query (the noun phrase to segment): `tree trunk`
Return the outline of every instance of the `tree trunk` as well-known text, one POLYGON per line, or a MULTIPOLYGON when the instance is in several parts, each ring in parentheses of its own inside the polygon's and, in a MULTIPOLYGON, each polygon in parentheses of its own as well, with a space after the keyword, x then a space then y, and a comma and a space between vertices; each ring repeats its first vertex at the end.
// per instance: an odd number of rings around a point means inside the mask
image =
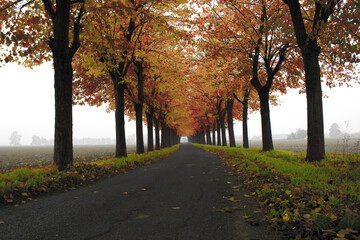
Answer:
POLYGON ((166 131, 165 134, 166 132, 165 141, 165 145, 166 147, 170 147, 171 145, 171 129, 167 126, 169 125, 165 124, 166 131))
MULTIPOLYGON (((291 0, 284 1, 289 7, 297 41, 302 55, 305 71, 306 94, 307 98, 307 119, 308 129, 307 152, 306 161, 319 161, 323 159, 325 155, 324 133, 322 101, 321 80, 321 76, 318 56, 320 53, 320 48, 317 44, 317 38, 313 39, 307 34, 301 10, 301 6, 298 0, 291 0)), ((313 23, 315 27, 321 22, 326 22, 334 9, 336 2, 331 2, 333 3, 327 6, 328 9, 321 9, 322 5, 318 3, 314 3, 316 8, 315 12, 327 11, 327 14, 322 14, 322 19, 319 18, 313 23)))
POLYGON ((226 134, 225 123, 225 114, 223 114, 220 118, 221 129, 222 141, 222 146, 227 146, 226 134))
POLYGON ((229 137, 230 147, 236 147, 234 131, 233 124, 233 110, 234 100, 232 99, 228 99, 230 100, 227 100, 227 111, 228 129, 229 137))
POLYGON ((143 108, 142 104, 139 103, 135 103, 136 119, 136 145, 137 153, 139 154, 144 153, 144 145, 143 136, 142 117, 142 108, 143 108))
POLYGON ((220 146, 221 146, 221 126, 220 121, 218 118, 217 125, 217 145, 220 146))
POLYGON ((306 92, 307 98, 307 123, 308 127, 307 152, 306 161, 318 161, 324 158, 325 154, 324 137, 323 113, 322 102, 322 95, 320 75, 320 70, 318 56, 318 52, 310 52, 303 57, 305 69, 306 92))
POLYGON ((160 120, 161 126, 161 149, 165 148, 166 146, 166 139, 165 141, 166 135, 166 128, 164 123, 163 120, 160 120))
POLYGON ((262 127, 262 141, 263 151, 269 151, 274 149, 273 144, 271 129, 270 117, 269 98, 269 92, 262 89, 259 94, 260 102, 261 121, 262 127))
POLYGON ((248 116, 248 98, 244 98, 243 105, 243 127, 242 125, 243 131, 243 148, 249 148, 248 130, 248 124, 247 120, 248 116))
POLYGON ((160 135, 159 126, 159 122, 158 118, 154 117, 155 131, 155 148, 156 150, 160 150, 160 135))
POLYGON ((136 120, 136 139, 137 153, 139 154, 144 153, 144 152, 143 129, 142 124, 143 118, 142 120, 143 114, 142 115, 144 98, 143 89, 144 80, 143 69, 143 61, 136 61, 135 63, 138 82, 137 86, 138 94, 138 98, 136 104, 135 102, 136 120))
POLYGON ((216 145, 216 125, 214 121, 213 125, 213 129, 212 134, 213 132, 212 136, 213 135, 212 141, 212 145, 216 145))
MULTIPOLYGON (((54 46, 53 56, 54 56, 55 84, 54 83, 55 93, 55 131, 54 154, 54 163, 58 166, 59 170, 63 170, 67 168, 73 164, 73 147, 72 124, 72 69, 71 60, 66 55, 64 50, 60 47, 54 46)), ((62 46, 67 48, 67 46, 62 46)))
POLYGON ((125 92, 125 84, 119 84, 119 80, 117 76, 114 82, 115 96, 115 114, 116 136, 116 148, 115 157, 126 157, 127 155, 126 143, 125 124, 125 102, 124 98, 125 92))
POLYGON ((206 128, 206 144, 211 145, 212 144, 211 141, 211 135, 210 128, 209 124, 206 128))
POLYGON ((203 129, 201 129, 200 133, 199 131, 200 135, 200 144, 205 144, 206 143, 205 138, 205 133, 203 129))
POLYGON ((73 73, 72 66, 72 58, 69 47, 69 30, 70 8, 70 1, 63 1, 62 3, 58 3, 56 7, 57 12, 55 20, 53 18, 54 37, 50 41, 50 47, 52 50, 55 74, 54 78, 55 98, 55 127, 54 158, 54 162, 61 171, 72 165, 73 161, 72 114, 72 77, 73 73))
POLYGON ((154 150, 153 135, 153 113, 154 113, 152 105, 151 107, 150 105, 149 110, 146 114, 147 118, 148 138, 148 152, 150 152, 154 150))

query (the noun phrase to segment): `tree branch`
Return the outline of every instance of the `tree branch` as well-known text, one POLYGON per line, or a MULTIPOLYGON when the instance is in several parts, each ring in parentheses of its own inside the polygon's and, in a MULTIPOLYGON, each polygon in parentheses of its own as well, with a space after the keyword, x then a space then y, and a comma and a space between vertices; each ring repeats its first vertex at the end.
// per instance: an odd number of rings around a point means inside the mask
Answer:
POLYGON ((42 0, 43 3, 46 11, 49 15, 53 23, 54 21, 55 23, 56 13, 53 8, 53 6, 51 2, 51 0, 42 0))
POLYGON ((10 4, 5 7, 0 9, 0 13, 1 12, 9 8, 10 8, 15 5, 25 0, 18 0, 10 4))
POLYGON ((85 5, 85 1, 82 1, 82 4, 78 15, 75 21, 74 22, 73 38, 73 42, 70 50, 71 52, 71 56, 75 56, 74 55, 80 46, 80 36, 81 22, 81 18, 83 17, 85 5))

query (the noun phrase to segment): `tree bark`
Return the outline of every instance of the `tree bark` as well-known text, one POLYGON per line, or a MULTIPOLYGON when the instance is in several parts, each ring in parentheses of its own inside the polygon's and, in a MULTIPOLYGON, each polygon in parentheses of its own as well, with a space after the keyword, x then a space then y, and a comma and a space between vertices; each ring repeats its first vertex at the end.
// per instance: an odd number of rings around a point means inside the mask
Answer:
POLYGON ((249 148, 248 128, 248 97, 245 97, 243 103, 243 127, 242 125, 243 133, 243 148, 249 148))
POLYGON ((234 131, 233 124, 233 109, 234 101, 233 99, 229 99, 228 101, 227 99, 227 105, 226 103, 227 109, 227 113, 228 127, 229 139, 230 147, 236 147, 234 131))
POLYGON ((214 121, 213 125, 212 138, 213 136, 212 141, 212 145, 216 145, 216 125, 214 121))
POLYGON ((211 141, 211 135, 210 128, 209 124, 206 128, 206 144, 211 145, 212 144, 211 141))
POLYGON ((161 126, 161 149, 165 148, 166 146, 166 127, 164 122, 161 118, 160 122, 161 126))
POLYGON ((269 96, 269 92, 264 90, 264 88, 263 87, 259 94, 260 102, 261 121, 262 127, 262 143, 263 151, 269 151, 274 149, 273 144, 271 128, 270 117, 269 96))
POLYGON ((155 148, 156 150, 160 150, 161 146, 160 148, 160 135, 159 126, 159 122, 158 118, 154 117, 155 131, 155 148))
POLYGON ((306 91, 307 97, 307 123, 308 127, 307 152, 306 161, 318 161, 324 158, 325 154, 324 133, 323 117, 322 96, 319 61, 317 52, 310 52, 303 56, 305 71, 306 91))
POLYGON ((126 88, 125 84, 121 84, 120 81, 119 76, 116 72, 112 72, 111 75, 113 80, 115 92, 115 115, 116 137, 116 144, 115 157, 119 157, 118 158, 127 156, 126 140, 125 127, 125 98, 124 100, 125 92, 125 88, 126 88))
POLYGON ((166 133, 165 131, 166 134, 165 139, 165 147, 170 147, 171 145, 171 130, 165 122, 166 133))
POLYGON ((217 145, 220 146, 221 146, 221 126, 220 121, 218 118, 217 125, 217 145))
POLYGON ((143 61, 139 61, 135 63, 138 82, 137 88, 138 92, 138 98, 136 104, 135 102, 136 120, 136 143, 137 153, 140 154, 145 152, 144 146, 143 133, 143 112, 143 103, 144 99, 143 88, 144 81, 143 68, 143 61))
POLYGON ((248 118, 248 101, 250 94, 250 90, 246 89, 244 95, 243 100, 241 100, 234 94, 235 99, 240 103, 241 103, 243 107, 242 109, 243 125, 242 123, 243 137, 243 148, 249 148, 248 130, 248 126, 247 122, 248 118))
POLYGON ((54 154, 54 163, 58 166, 59 170, 63 170, 67 168, 73 164, 73 147, 72 124, 72 69, 71 62, 65 55, 60 52, 65 52, 59 47, 54 47, 56 50, 53 51, 54 59, 55 81, 54 87, 55 89, 55 131, 54 154))
POLYGON ((152 106, 150 106, 148 111, 146 113, 147 119, 148 137, 148 152, 150 152, 154 150, 153 133, 153 119, 154 111, 152 106))
POLYGON ((220 118, 221 131, 222 139, 222 146, 227 146, 226 134, 225 123, 225 114, 222 114, 222 116, 220 118))
POLYGON ((142 104, 138 103, 135 103, 136 121, 136 145, 137 153, 139 154, 144 153, 144 146, 143 135, 142 116, 142 108, 143 108, 142 104))
MULTIPOLYGON (((305 71, 305 78, 307 102, 307 119, 308 129, 307 152, 306 161, 319 161, 323 159, 325 155, 324 133, 322 101, 321 76, 319 62, 320 47, 317 44, 317 36, 309 36, 306 31, 303 17, 301 11, 301 6, 298 0, 286 0, 285 2, 289 7, 290 12, 298 44, 302 55, 305 71)), ((316 26, 322 21, 326 22, 332 13, 338 1, 334 1, 324 9, 320 2, 315 3, 315 14, 324 13, 320 16, 315 16, 314 19, 313 25, 316 26)))
POLYGON ((50 38, 49 45, 53 54, 54 71, 55 107, 55 118, 54 163, 58 166, 59 170, 64 170, 73 164, 73 149, 72 116, 72 80, 73 76, 72 61, 73 57, 80 45, 79 35, 81 26, 80 22, 84 9, 84 4, 82 5, 73 27, 73 41, 71 45, 69 36, 70 26, 71 1, 56 1, 56 12, 50 0, 42 0, 46 11, 52 20, 53 28, 53 37, 50 38))

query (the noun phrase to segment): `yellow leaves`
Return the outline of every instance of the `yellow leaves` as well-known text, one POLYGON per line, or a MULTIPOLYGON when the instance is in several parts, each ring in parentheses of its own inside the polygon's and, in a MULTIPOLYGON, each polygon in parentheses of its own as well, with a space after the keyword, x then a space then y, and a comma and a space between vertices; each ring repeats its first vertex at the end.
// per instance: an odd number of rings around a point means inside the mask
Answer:
POLYGON ((227 199, 228 201, 235 202, 240 202, 240 200, 237 200, 233 197, 231 197, 227 199))
POLYGON ((323 209, 319 208, 316 208, 311 212, 318 213, 323 209))
POLYGON ((283 218, 282 218, 284 222, 288 222, 290 219, 289 215, 287 214, 289 213, 285 213, 283 216, 283 218))
POLYGON ((340 230, 336 235, 338 237, 333 239, 336 240, 341 240, 345 239, 343 240, 350 239, 348 238, 349 236, 347 235, 352 234, 357 234, 358 232, 350 228, 348 228, 340 230))

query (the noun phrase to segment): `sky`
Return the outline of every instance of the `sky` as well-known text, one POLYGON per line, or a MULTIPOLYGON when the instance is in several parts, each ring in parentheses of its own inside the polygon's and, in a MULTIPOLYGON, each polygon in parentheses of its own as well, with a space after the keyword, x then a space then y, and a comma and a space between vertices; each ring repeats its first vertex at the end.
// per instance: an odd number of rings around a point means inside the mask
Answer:
MULTIPOLYGON (((22 136, 20 145, 30 145, 33 134, 48 139, 54 139, 54 90, 53 85, 54 81, 51 63, 46 63, 40 66, 30 69, 14 64, 8 64, 0 68, 0 146, 9 144, 9 138, 12 132, 16 131, 22 136)), ((346 126, 345 122, 349 121, 348 133, 360 131, 360 113, 357 109, 360 103, 360 85, 356 84, 352 88, 342 87, 330 89, 323 85, 323 91, 329 97, 323 99, 325 133, 329 132, 330 124, 337 123, 345 132, 346 126)), ((307 121, 306 108, 306 94, 299 94, 299 90, 290 90, 287 94, 279 97, 280 105, 270 108, 272 129, 273 135, 288 134, 299 128, 306 129, 307 121)), ((106 113, 106 107, 73 106, 73 132, 74 138, 115 138, 115 121, 114 112, 106 113)), ((259 113, 254 113, 249 116, 249 137, 261 136, 261 122, 259 113)), ((126 131, 127 135, 135 134, 135 122, 126 122, 126 131)), ((235 135, 242 135, 241 122, 235 122, 235 135)))

